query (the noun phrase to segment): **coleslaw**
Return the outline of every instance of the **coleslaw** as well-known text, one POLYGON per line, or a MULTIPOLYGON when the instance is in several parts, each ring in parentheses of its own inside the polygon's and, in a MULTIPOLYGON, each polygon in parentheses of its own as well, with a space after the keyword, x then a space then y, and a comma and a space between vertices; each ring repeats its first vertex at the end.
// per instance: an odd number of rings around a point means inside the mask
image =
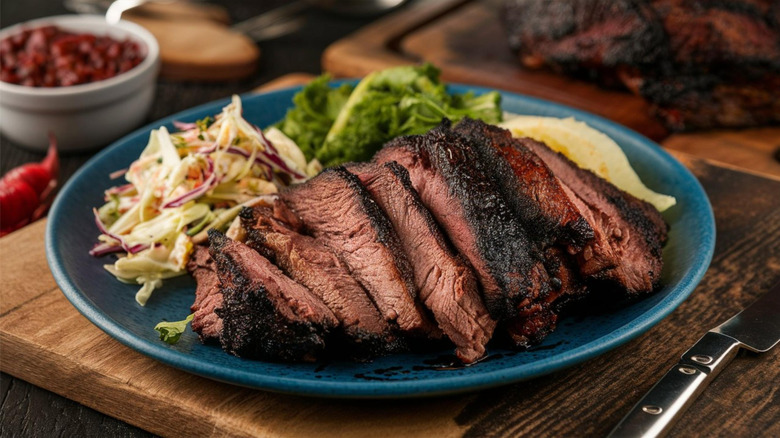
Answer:
POLYGON ((162 286, 163 280, 186 273, 186 265, 194 245, 206 241, 208 229, 225 230, 235 218, 242 207, 255 205, 282 187, 307 180, 322 169, 316 159, 308 162, 296 144, 275 127, 264 132, 243 118, 240 98, 234 95, 221 114, 190 123, 174 122, 177 132, 171 133, 164 126, 151 132, 147 146, 129 168, 112 173, 111 178, 125 177, 126 183, 105 190, 105 205, 93 209, 96 224, 101 234, 89 254, 96 256, 117 253, 120 257, 113 263, 103 267, 120 281, 142 285, 135 297, 139 305, 145 305, 154 290, 162 286))

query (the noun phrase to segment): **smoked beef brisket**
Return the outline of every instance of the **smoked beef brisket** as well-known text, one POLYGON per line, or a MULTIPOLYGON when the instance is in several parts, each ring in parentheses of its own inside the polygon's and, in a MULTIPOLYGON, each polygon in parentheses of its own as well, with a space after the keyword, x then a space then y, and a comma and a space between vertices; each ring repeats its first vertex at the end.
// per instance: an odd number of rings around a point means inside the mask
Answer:
POLYGON ((645 1, 625 0, 505 0, 503 17, 511 48, 517 52, 523 65, 535 69, 546 66, 559 71, 598 80, 607 85, 615 84, 619 80, 615 69, 630 66, 647 66, 661 58, 665 39, 663 28, 655 18, 655 12, 645 1))
POLYGON ((530 250, 537 254, 544 254, 544 264, 549 277, 548 293, 519 302, 516 317, 506 322, 509 334, 515 344, 519 346, 529 346, 539 342, 555 328, 558 308, 571 297, 581 295, 584 289, 574 268, 573 257, 581 252, 594 238, 594 232, 587 220, 573 202, 571 194, 564 189, 562 184, 540 158, 519 140, 512 137, 509 131, 468 118, 462 121, 455 127, 456 131, 474 140, 482 157, 498 177, 499 184, 504 195, 530 236, 530 250))
POLYGON ((397 162, 407 169, 413 186, 426 206, 458 250, 472 265, 482 286, 483 297, 492 317, 498 320, 505 320, 516 315, 518 306, 526 300, 534 300, 548 293, 549 279, 543 266, 541 254, 533 254, 534 246, 519 219, 503 195, 494 170, 480 155, 475 141, 452 130, 448 121, 424 135, 395 138, 374 156, 377 163, 397 162))
POLYGON ((218 339, 226 351, 239 356, 283 361, 317 360, 325 352, 342 352, 358 360, 405 350, 414 340, 449 337, 464 364, 481 359, 498 323, 516 347, 529 347, 540 342, 554 329, 563 306, 586 295, 617 291, 623 297, 636 297, 653 291, 658 285, 662 268, 662 248, 668 229, 657 209, 625 192, 535 140, 512 138, 508 131, 467 118, 454 128, 446 121, 426 134, 396 138, 375 155, 374 161, 330 168, 308 181, 284 190, 274 201, 240 211, 239 243, 211 229, 209 251, 196 246, 187 267, 197 281, 193 326, 203 340, 218 339))
POLYGON ((530 140, 523 142, 541 158, 574 196, 576 201, 597 236, 577 257, 580 273, 587 278, 604 281, 631 296, 649 293, 658 285, 662 267, 662 247, 667 237, 667 226, 660 214, 653 206, 630 195, 589 171, 581 168, 561 154, 553 151, 541 143, 530 140))
POLYGON ((598 80, 607 85, 622 84, 649 101, 665 123, 674 130, 722 127, 742 127, 780 122, 780 12, 780 3, 775 0, 737 0, 731 1, 681 0, 506 0, 503 15, 512 48, 518 52, 521 62, 528 68, 549 67, 553 69, 598 80))
POLYGON ((350 274, 347 268, 332 251, 311 237, 299 234, 286 223, 276 218, 271 208, 266 207, 244 208, 239 215, 247 236, 246 244, 261 253, 283 270, 285 274, 306 287, 323 301, 338 319, 348 345, 348 353, 357 358, 364 359, 403 350, 403 342, 392 333, 389 325, 380 314, 361 286, 350 274))
POLYGON ((343 167, 329 168, 306 183, 294 186, 280 194, 281 198, 304 223, 306 231, 332 249, 348 267, 352 275, 366 290, 385 319, 396 324, 404 334, 421 337, 441 337, 441 332, 431 322, 421 307, 415 300, 417 293, 414 284, 413 269, 389 220, 357 178, 343 167))
POLYGON ((209 230, 210 254, 215 261, 224 301, 216 313, 224 321, 220 339, 223 349, 236 356, 268 360, 299 361, 312 361, 321 355, 325 348, 327 335, 339 324, 337 319, 322 301, 303 286, 292 280, 257 252, 242 243, 230 239, 215 230, 209 230))
POLYGON ((196 244, 186 266, 188 271, 192 275, 196 282, 195 300, 190 310, 194 314, 191 324, 193 331, 197 332, 202 342, 209 340, 218 340, 222 329, 222 320, 214 311, 222 305, 223 297, 216 271, 216 266, 206 247, 197 245, 196 244))
POLYGON ((484 158, 492 165, 508 201, 513 207, 531 236, 534 244, 545 248, 553 244, 565 245, 575 251, 580 250, 593 236, 593 230, 564 190, 561 183, 539 157, 525 146, 522 141, 513 138, 509 131, 477 120, 467 118, 456 124, 455 131, 475 140, 484 158))
POLYGON ((485 355, 485 346, 492 336, 495 325, 481 299, 476 278, 472 270, 450 247, 440 229, 412 186, 407 170, 395 161, 381 165, 367 163, 348 165, 347 169, 358 177, 382 210, 386 212, 413 267, 415 284, 421 301, 432 313, 440 328, 457 347, 456 354, 465 363, 473 362, 485 355))

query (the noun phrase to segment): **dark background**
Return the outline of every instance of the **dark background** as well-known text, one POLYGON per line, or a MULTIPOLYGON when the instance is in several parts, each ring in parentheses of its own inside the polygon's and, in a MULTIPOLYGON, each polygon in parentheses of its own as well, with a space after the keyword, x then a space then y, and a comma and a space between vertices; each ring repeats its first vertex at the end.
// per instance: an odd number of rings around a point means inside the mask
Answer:
MULTIPOLYGON (((310 10, 305 13, 307 20, 306 26, 297 32, 274 40, 259 43, 261 54, 257 72, 249 78, 239 81, 212 83, 183 82, 159 80, 154 103, 146 122, 153 121, 188 108, 237 93, 243 93, 284 74, 296 72, 321 73, 320 58, 326 46, 380 17, 349 17, 316 10, 310 10)), ((0 437, 98 436, 113 437, 141 437, 152 436, 144 431, 6 374, 1 374, 0 381, 0 437)), ((31 19, 68 13, 60 0, 0 0, 0 29, 31 19)), ((21 164, 42 159, 43 154, 28 151, 0 136, 0 175, 21 164)), ((227 7, 234 23, 249 18, 288 2, 277 0, 243 1, 233 0, 217 2, 227 7)), ((61 156, 61 178, 62 184, 94 154, 92 153, 61 156)), ((15 360, 4 356, 1 360, 15 360)), ((176 421, 174 410, 171 421, 176 421)))

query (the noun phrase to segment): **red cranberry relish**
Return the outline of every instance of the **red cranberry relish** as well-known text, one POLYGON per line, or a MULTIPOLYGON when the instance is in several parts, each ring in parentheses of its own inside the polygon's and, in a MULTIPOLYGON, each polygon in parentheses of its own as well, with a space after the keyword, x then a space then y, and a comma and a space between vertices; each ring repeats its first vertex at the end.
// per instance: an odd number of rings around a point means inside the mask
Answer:
POLYGON ((47 26, 38 28, 24 30, 18 34, 0 40, 0 81, 35 87, 50 87, 67 86, 98 81, 112 77, 129 70, 142 62, 144 56, 138 44, 130 40, 118 41, 109 37, 90 34, 78 34, 65 31, 54 26, 47 26))

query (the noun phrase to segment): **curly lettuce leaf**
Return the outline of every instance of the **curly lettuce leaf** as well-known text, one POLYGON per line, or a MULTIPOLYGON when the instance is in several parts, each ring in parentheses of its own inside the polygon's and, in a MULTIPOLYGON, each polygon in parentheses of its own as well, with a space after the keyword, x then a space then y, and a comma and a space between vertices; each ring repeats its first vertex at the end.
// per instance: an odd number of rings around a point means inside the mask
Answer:
POLYGON ((450 110, 450 114, 457 114, 460 118, 467 117, 481 120, 489 124, 496 124, 502 122, 503 116, 503 112, 501 108, 501 95, 497 92, 493 91, 477 96, 472 92, 460 95, 453 95, 450 110))
POLYGON ((354 87, 349 84, 344 84, 337 88, 330 88, 328 84, 330 79, 329 75, 322 75, 307 85, 293 97, 294 108, 288 110, 284 119, 276 124, 275 126, 296 143, 304 154, 307 160, 314 159, 316 151, 323 143, 327 134, 342 108, 346 103, 354 87))
MULTIPOLYGON (((429 63, 419 66, 402 66, 375 72, 365 77, 354 89, 334 117, 334 112, 311 114, 305 122, 294 111, 318 111, 313 105, 303 107, 313 99, 303 97, 310 85, 295 97, 296 108, 278 125, 282 131, 298 143, 304 151, 313 152, 315 157, 325 166, 334 166, 344 162, 368 160, 384 143, 397 136, 421 134, 437 126, 445 117, 455 122, 465 117, 480 119, 488 123, 497 123, 501 121, 500 94, 492 92, 477 96, 472 93, 460 95, 449 95, 445 85, 439 79, 440 71, 429 63), (306 135, 284 131, 293 129, 308 130, 306 135), (326 135, 322 135, 324 125, 328 125, 326 135)), ((320 98, 327 94, 327 77, 319 77, 314 85, 320 98)))

